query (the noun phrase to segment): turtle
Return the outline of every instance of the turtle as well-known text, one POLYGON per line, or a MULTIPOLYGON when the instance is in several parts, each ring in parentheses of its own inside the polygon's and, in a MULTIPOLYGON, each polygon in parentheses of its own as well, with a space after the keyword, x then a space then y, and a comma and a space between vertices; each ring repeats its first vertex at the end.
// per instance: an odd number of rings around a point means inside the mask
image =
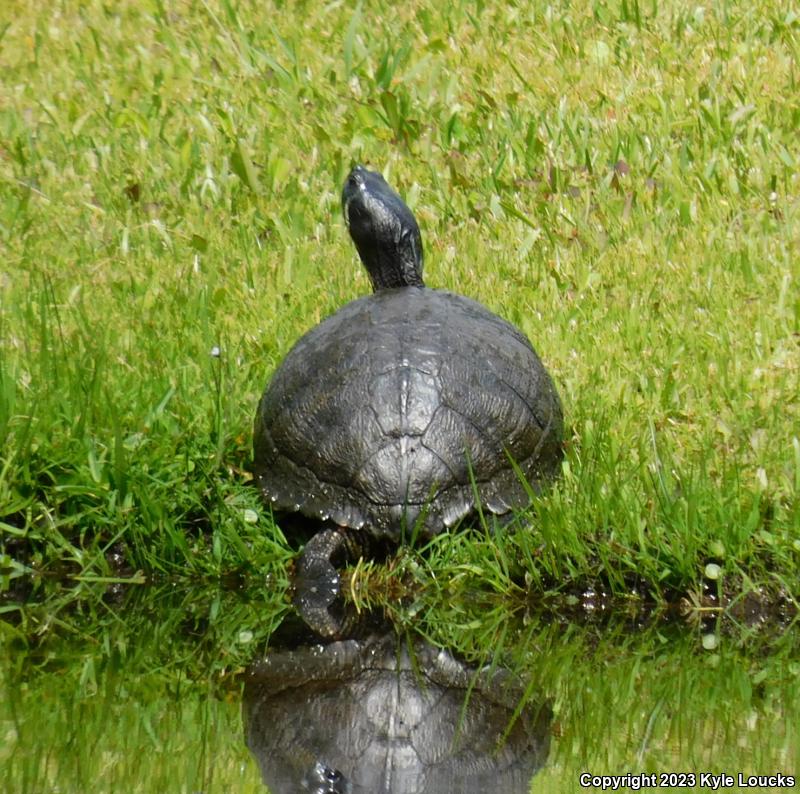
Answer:
POLYGON ((525 333, 477 301, 449 291, 429 288, 423 282, 423 252, 420 228, 410 208, 380 174, 359 165, 351 169, 342 189, 342 211, 351 236, 374 291, 348 303, 299 339, 276 370, 259 403, 254 425, 254 476, 264 500, 278 515, 297 514, 322 526, 306 547, 306 556, 320 555, 327 561, 354 536, 398 544, 415 537, 429 538, 469 520, 479 513, 507 518, 530 504, 531 496, 558 473, 562 455, 563 411, 555 385, 525 333))

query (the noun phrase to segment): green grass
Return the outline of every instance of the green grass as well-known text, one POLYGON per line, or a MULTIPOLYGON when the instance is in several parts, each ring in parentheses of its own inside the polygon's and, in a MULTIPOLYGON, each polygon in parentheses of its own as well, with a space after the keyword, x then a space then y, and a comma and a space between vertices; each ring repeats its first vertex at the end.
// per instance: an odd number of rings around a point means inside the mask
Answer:
POLYGON ((660 601, 703 592, 706 563, 721 563, 724 592, 762 591, 797 603, 800 556, 800 228, 797 71, 800 19, 778 2, 643 3, 627 0, 581 4, 403 4, 387 14, 379 3, 334 5, 209 2, 11 2, 0 16, 0 515, 3 588, 38 587, 49 575, 96 578, 282 576, 291 551, 248 483, 252 415, 265 382, 300 333, 369 288, 340 219, 339 188, 352 162, 378 166, 408 200, 423 227, 428 283, 476 297, 526 331, 554 376, 565 405, 568 433, 563 478, 533 508, 530 533, 495 543, 475 536, 436 546, 424 562, 438 582, 470 572, 468 586, 510 592, 520 583, 536 594, 597 584, 620 596, 634 587, 660 601))

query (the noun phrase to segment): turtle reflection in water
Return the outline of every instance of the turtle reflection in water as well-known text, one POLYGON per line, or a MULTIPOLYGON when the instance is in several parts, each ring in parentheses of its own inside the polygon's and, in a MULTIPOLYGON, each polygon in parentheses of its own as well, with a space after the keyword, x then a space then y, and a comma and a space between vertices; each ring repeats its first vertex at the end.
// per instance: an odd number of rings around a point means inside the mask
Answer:
POLYGON ((321 524, 321 530, 307 545, 299 566, 300 575, 319 576, 369 538, 398 543, 415 531, 425 538, 448 529, 476 511, 479 502, 486 514, 506 515, 529 504, 531 491, 556 474, 561 459, 562 411, 556 389, 530 342, 520 330, 469 298, 423 286, 421 235, 414 215, 381 175, 356 166, 343 187, 342 204, 349 231, 372 283, 374 294, 353 301, 304 335, 287 355, 263 395, 256 415, 254 439, 255 474, 263 497, 279 514, 295 513, 321 524))
POLYGON ((420 639, 407 641, 390 632, 363 640, 347 640, 273 653, 253 665, 246 674, 244 696, 245 733, 248 747, 260 765, 264 782, 274 794, 302 791, 361 794, 463 794, 492 791, 514 794, 529 791, 531 778, 547 759, 551 713, 548 705, 527 703, 515 716, 525 690, 511 674, 499 668, 474 670, 420 639))

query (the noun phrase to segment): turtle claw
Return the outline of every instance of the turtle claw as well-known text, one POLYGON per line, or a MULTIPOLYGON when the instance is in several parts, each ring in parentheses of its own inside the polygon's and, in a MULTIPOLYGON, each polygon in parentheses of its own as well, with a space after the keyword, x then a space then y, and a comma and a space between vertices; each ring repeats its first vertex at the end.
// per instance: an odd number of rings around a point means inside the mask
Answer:
POLYGON ((335 637, 341 632, 343 619, 337 612, 341 612, 341 578, 339 569, 356 560, 367 550, 368 538, 361 532, 335 527, 320 531, 309 540, 299 558, 295 574, 293 604, 307 624, 322 636, 335 637))
POLYGON ((330 593, 330 601, 339 593, 340 578, 336 567, 342 554, 345 541, 340 532, 335 529, 329 529, 314 535, 307 543, 298 561, 295 585, 298 589, 307 590, 311 593, 322 595, 326 593, 330 593))
POLYGON ((321 634, 329 636, 336 631, 335 622, 329 610, 339 596, 341 588, 341 577, 331 558, 340 556, 339 551, 344 541, 339 532, 332 529, 319 533, 310 539, 298 560, 294 584, 293 604, 303 618, 321 634))

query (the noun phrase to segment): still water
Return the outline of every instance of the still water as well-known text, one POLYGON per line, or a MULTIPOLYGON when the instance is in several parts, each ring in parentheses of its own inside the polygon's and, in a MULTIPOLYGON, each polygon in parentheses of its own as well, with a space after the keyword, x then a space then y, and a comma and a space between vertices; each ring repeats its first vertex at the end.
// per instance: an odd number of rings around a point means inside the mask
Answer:
POLYGON ((383 614, 349 620, 338 638, 319 637, 294 614, 281 593, 254 593, 147 588, 119 592, 88 587, 4 614, 0 727, 0 788, 10 792, 351 792, 594 791, 755 791, 800 789, 800 645, 795 627, 776 620, 744 625, 732 621, 669 619, 652 615, 606 612, 583 617, 487 604, 453 613, 453 604, 389 622, 383 614))

